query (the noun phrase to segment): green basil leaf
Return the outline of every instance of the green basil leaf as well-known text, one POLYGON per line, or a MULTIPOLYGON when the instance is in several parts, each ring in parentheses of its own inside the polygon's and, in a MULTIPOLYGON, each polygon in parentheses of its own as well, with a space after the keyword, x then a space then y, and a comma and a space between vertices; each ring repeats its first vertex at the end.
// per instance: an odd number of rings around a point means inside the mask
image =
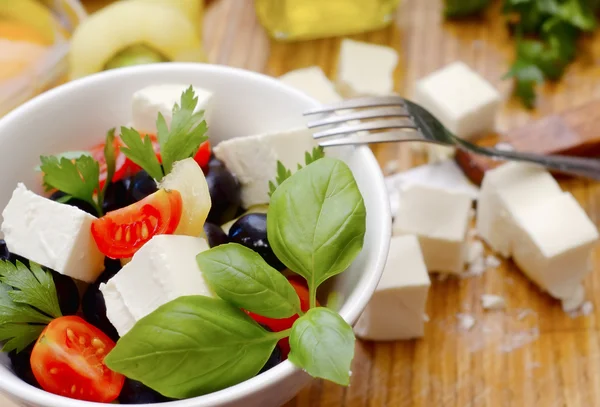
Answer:
POLYGON ((272 195, 267 218, 267 231, 270 244, 276 256, 291 270, 303 276, 314 290, 325 280, 345 270, 352 262, 362 248, 365 231, 366 212, 363 199, 350 169, 345 163, 337 159, 324 157, 308 165, 283 182, 272 195))
POLYGON ((299 297, 292 286, 282 274, 267 264, 259 254, 239 244, 231 243, 212 248, 197 255, 197 262, 206 280, 216 294, 224 300, 248 311, 270 318, 287 318, 301 312, 299 297))
POLYGON ((288 359, 297 366, 303 369, 312 376, 329 380, 341 385, 349 385, 351 363, 354 356, 355 337, 351 326, 344 321, 339 314, 327 308, 319 307, 311 309, 294 323, 289 340, 291 349, 288 359))
POLYGON ((109 368, 130 378, 139 381, 165 396, 175 398, 186 398, 198 396, 220 390, 249 379, 257 374, 269 358, 279 338, 276 334, 266 331, 241 310, 220 299, 201 296, 185 296, 176 299, 162 306, 136 323, 133 328, 118 341, 116 346, 107 356, 104 361, 109 368))

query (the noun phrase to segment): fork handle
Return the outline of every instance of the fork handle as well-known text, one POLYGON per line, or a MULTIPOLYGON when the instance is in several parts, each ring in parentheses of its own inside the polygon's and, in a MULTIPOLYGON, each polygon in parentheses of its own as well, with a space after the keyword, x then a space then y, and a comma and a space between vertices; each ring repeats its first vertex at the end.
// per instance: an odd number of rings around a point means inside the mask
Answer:
MULTIPOLYGON (((556 155, 543 155, 511 151, 507 151, 480 147, 476 147, 475 151, 497 159, 507 159, 532 163, 541 165, 549 169, 563 173, 590 178, 596 180, 600 180, 600 159, 568 156, 556 155)), ((473 150, 471 147, 465 150, 473 150)))

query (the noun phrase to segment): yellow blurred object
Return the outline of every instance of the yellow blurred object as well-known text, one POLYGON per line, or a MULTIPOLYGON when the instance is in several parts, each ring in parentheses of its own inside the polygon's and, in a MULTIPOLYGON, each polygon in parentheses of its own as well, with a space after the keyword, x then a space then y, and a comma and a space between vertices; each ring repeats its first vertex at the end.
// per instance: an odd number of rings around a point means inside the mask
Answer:
POLYGON ((36 29, 19 21, 0 19, 0 39, 4 39, 12 41, 20 41, 43 45, 49 45, 47 39, 36 29))
POLYGON ((272 37, 281 40, 302 40, 354 34, 373 30, 385 27, 393 20, 393 14, 398 5, 400 0, 255 0, 256 11, 259 19, 272 37))
POLYGON ((70 79, 74 79, 104 70, 115 56, 131 47, 144 45, 168 61, 202 62, 206 60, 201 41, 196 28, 185 14, 179 8, 145 0, 124 0, 110 5, 93 14, 78 27, 72 37, 69 58, 70 79))
POLYGON ((20 23, 29 26, 39 32, 47 45, 53 44, 56 36, 56 23, 49 9, 42 4, 35 0, 0 0, 0 18, 20 23))
POLYGON ((190 21, 196 28, 198 34, 201 39, 202 35, 202 25, 204 10, 204 0, 141 0, 149 3, 153 3, 165 5, 176 8, 180 9, 183 13, 190 21))
MULTIPOLYGON (((27 41, 23 41, 10 39, 0 38, 0 82, 19 76, 24 72, 32 68, 37 62, 41 60, 49 53, 49 49, 42 45, 27 41)), ((0 37, 2 37, 2 30, 0 25, 0 37)))

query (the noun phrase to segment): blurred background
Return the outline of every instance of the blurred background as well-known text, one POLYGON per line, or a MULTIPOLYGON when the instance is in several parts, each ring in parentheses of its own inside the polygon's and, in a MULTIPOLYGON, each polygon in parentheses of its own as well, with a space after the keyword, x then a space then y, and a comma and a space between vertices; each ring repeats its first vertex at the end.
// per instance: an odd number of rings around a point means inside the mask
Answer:
MULTIPOLYGON (((342 98, 351 95, 337 80, 352 66, 359 66, 373 54, 355 50, 340 60, 341 43, 345 38, 388 47, 387 55, 396 55, 383 71, 372 70, 374 77, 390 75, 392 86, 384 91, 411 98, 417 81, 456 61, 462 61, 497 90, 501 99, 493 130, 479 140, 517 140, 522 127, 543 119, 570 117, 566 121, 585 133, 585 139, 570 135, 569 148, 586 155, 599 153, 600 134, 600 31, 598 25, 599 0, 103 0, 0 0, 0 116, 39 93, 65 82, 103 70, 144 63, 176 61, 204 62, 244 68, 277 77, 299 69, 317 66, 342 98), (588 113, 569 115, 576 108, 588 113)), ((288 406, 564 406, 600 406, 600 319, 593 313, 569 315, 547 296, 537 293, 532 284, 507 262, 495 272, 474 278, 433 281, 427 309, 430 319, 424 339, 389 343, 360 342, 354 364, 352 386, 345 388, 317 380, 288 406), (479 295, 490 288, 499 294, 510 294, 510 308, 503 313, 485 314, 479 304, 479 295), (456 326, 456 314, 467 312, 478 320, 477 326, 466 333, 456 326)), ((403 145, 372 146, 386 176, 437 158, 436 153, 403 145)), ((597 225, 600 217, 600 188, 586 180, 563 179, 560 184, 577 198, 597 225)), ((585 283, 592 306, 598 310, 598 273, 591 273, 585 283)), ((307 93, 318 92, 308 78, 295 84, 307 93)), ((532 141, 539 146, 549 143, 543 136, 532 141)), ((524 141, 520 146, 535 151, 537 147, 524 141)))

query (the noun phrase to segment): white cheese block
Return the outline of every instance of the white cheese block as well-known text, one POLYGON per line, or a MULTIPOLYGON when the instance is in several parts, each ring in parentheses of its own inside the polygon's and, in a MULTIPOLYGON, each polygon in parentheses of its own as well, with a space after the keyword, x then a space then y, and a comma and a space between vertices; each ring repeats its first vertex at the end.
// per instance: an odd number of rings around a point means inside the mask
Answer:
POLYGON ((363 95, 388 95, 392 93, 394 88, 394 81, 393 74, 398 61, 398 55, 396 51, 389 47, 346 39, 342 39, 336 81, 340 93, 347 98, 363 95))
MULTIPOLYGON (((163 115, 168 126, 170 127, 172 116, 172 111, 175 104, 180 104, 181 95, 189 86, 189 84, 165 84, 163 85, 152 85, 139 90, 133 94, 132 101, 132 127, 141 132, 146 132, 156 134, 156 123, 159 112, 163 115)), ((211 121, 211 103, 212 93, 201 88, 193 87, 196 96, 198 101, 195 111, 205 110, 205 121, 210 128, 211 121)))
POLYGON ((320 67, 314 66, 310 67, 291 71, 279 77, 279 80, 305 93, 324 104, 328 104, 341 101, 342 97, 336 92, 335 88, 324 73, 320 67))
POLYGON ((473 200, 477 199, 479 192, 479 188, 468 180, 464 173, 454 161, 447 160, 442 162, 415 167, 405 171, 386 177, 385 181, 390 201, 391 210, 394 215, 397 212, 402 192, 411 186, 417 184, 454 191, 467 193, 473 200))
POLYGON ((3 218, 1 229, 10 251, 16 254, 63 274, 82 281, 90 283, 94 282, 104 269, 104 256, 98 249, 91 233, 91 225, 95 217, 75 207, 59 203, 38 195, 28 190, 23 184, 19 183, 2 214, 3 218))
POLYGON ((471 201, 471 196, 463 192, 450 191, 443 188, 436 188, 420 185, 413 185, 402 194, 398 211, 395 218, 393 227, 394 235, 413 234, 418 236, 427 269, 432 272, 462 273, 467 256, 467 243, 466 236, 470 217, 471 201))
POLYGON ((460 137, 471 138, 494 128, 496 114, 500 104, 500 94, 493 86, 462 62, 455 62, 433 73, 417 82, 414 94, 414 101, 428 110, 452 132, 460 137))
POLYGON ((478 200, 476 228, 479 235, 493 250, 505 257, 509 257, 511 253, 511 241, 510 237, 514 228, 513 221, 514 212, 524 206, 537 204, 562 193, 560 187, 553 177, 541 167, 523 163, 511 162, 486 172, 482 184, 478 200))
POLYGON ((427 297, 430 285, 430 281, 417 238, 413 235, 393 237, 390 243, 390 249, 386 265, 377 289, 354 328, 356 335, 362 339, 381 341, 398 340, 422 337, 424 333, 425 311, 427 297))
POLYGON ((181 296, 192 295, 214 296, 207 284, 196 262, 196 255, 209 249, 207 242, 201 238, 182 235, 156 235, 136 252, 131 261, 127 264, 112 278, 105 284, 101 284, 100 288, 106 304, 107 316, 121 337, 126 334, 134 325, 138 321, 155 310, 160 306, 181 296))
POLYGON ((513 212, 516 228, 513 237, 507 236, 512 242, 512 252, 513 260, 526 275, 539 286, 550 293, 553 297, 564 300, 577 296, 581 282, 587 273, 591 271, 591 251, 598 239, 598 230, 578 203, 570 193, 564 192, 532 205, 522 206, 513 212))
POLYGON ((226 140, 218 144, 213 151, 216 157, 225 163, 226 167, 237 177, 241 185, 242 204, 245 209, 252 206, 269 203, 269 181, 276 180, 277 166, 277 160, 281 161, 286 168, 295 171, 298 164, 305 165, 305 152, 311 152, 317 145, 310 130, 306 128, 297 128, 291 130, 273 133, 249 136, 226 140))

